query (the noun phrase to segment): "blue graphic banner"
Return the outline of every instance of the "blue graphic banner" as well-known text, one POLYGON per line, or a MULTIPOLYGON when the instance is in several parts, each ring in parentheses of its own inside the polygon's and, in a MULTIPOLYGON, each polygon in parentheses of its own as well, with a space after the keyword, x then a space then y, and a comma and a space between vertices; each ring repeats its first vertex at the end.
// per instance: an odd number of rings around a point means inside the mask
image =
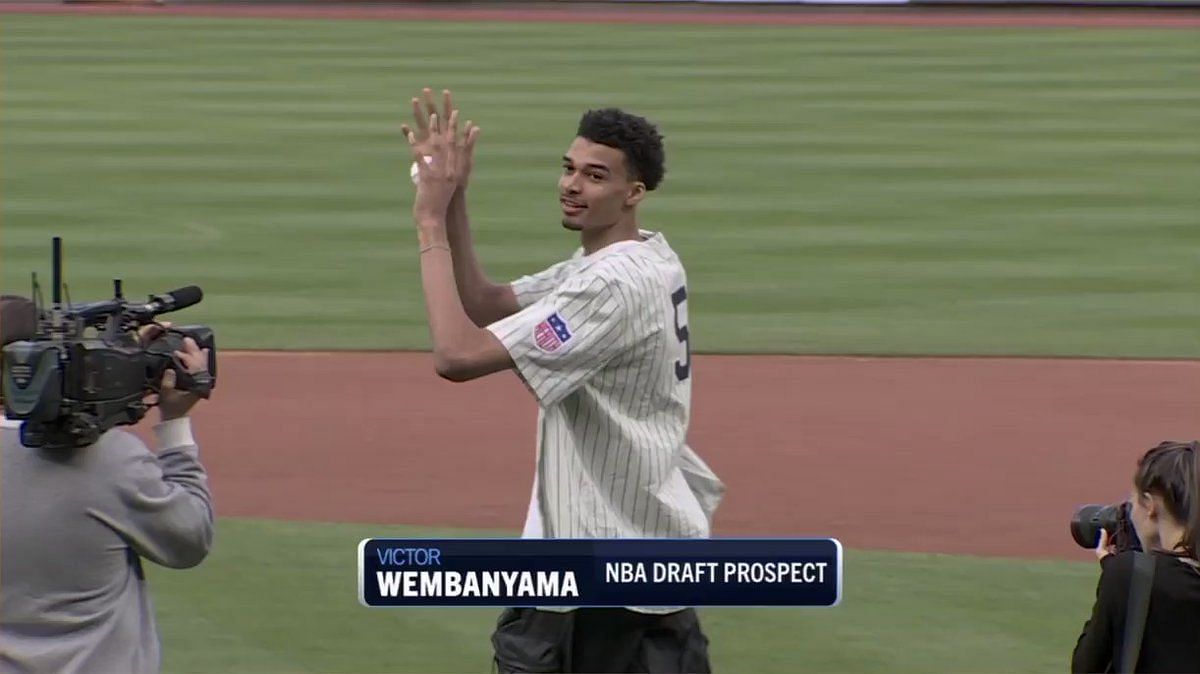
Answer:
POLYGON ((432 606, 647 607, 750 606, 836 606, 842 597, 843 551, 837 539, 714 539, 364 539, 359 546, 359 599, 364 605, 374 607, 432 606))

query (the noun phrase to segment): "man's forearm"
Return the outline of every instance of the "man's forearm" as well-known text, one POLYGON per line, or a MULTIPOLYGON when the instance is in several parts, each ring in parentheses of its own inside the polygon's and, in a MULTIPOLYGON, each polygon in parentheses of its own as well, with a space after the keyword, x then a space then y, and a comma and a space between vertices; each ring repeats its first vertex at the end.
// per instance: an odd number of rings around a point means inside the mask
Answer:
POLYGON ((453 268, 455 280, 464 309, 473 322, 478 325, 486 325, 494 320, 488 310, 488 294, 493 285, 487 277, 476 255, 470 230, 465 188, 460 188, 453 197, 448 210, 446 228, 449 244, 453 252, 453 268))
POLYGON ((422 281, 433 346, 436 367, 440 374, 453 370, 459 360, 470 356, 477 346, 482 330, 467 313, 457 283, 457 255, 451 255, 449 249, 448 232, 436 223, 421 223, 419 228, 422 281))
POLYGON ((188 417, 184 416, 155 425, 157 456, 147 452, 141 442, 112 448, 120 458, 114 479, 106 482, 114 490, 110 502, 98 504, 88 512, 121 535, 138 555, 158 564, 172 568, 190 568, 202 562, 211 551, 214 528, 214 511, 206 472, 199 460, 199 450, 192 435, 188 417))

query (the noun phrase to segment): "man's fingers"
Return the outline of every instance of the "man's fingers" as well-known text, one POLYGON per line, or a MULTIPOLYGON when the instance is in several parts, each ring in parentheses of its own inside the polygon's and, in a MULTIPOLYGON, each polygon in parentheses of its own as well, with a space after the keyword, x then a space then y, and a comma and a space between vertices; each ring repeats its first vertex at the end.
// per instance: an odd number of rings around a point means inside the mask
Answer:
POLYGON ((407 142, 410 148, 410 152, 413 160, 419 165, 424 163, 422 160, 424 155, 419 147, 417 138, 411 129, 403 126, 402 131, 403 131, 407 142))
POLYGON ((152 323, 144 325, 138 329, 138 336, 145 344, 156 339, 166 332, 173 324, 169 321, 165 321, 160 323, 152 323))
POLYGON ((427 121, 427 115, 423 112, 420 100, 414 96, 411 100, 413 111, 413 116, 418 129, 424 133, 427 129, 426 123, 427 121))
POLYGON ((402 125, 401 128, 402 134, 410 147, 415 153, 415 148, 418 142, 417 137, 412 128, 407 125, 402 125))
POLYGON ((444 88, 443 93, 443 98, 444 116, 449 117, 453 109, 452 96, 450 90, 444 88))
POLYGON ((426 112, 426 116, 436 114, 437 110, 432 91, 429 87, 423 88, 423 94, 426 112))
POLYGON ((448 129, 452 139, 457 139, 458 135, 458 110, 453 110, 449 116, 448 129))
POLYGON ((464 171, 468 171, 474 160, 474 149, 480 131, 479 127, 475 126, 469 122, 467 126, 461 148, 461 153, 459 159, 463 164, 464 171))
POLYGON ((174 352, 174 356, 182 363, 187 371, 192 372, 197 372, 205 369, 208 362, 208 349, 201 350, 194 341, 189 338, 185 342, 182 350, 174 352))
POLYGON ((463 129, 463 133, 459 137, 456 133, 456 144, 466 149, 468 141, 473 128, 473 123, 468 120, 463 129))
POLYGON ((190 337, 186 337, 183 342, 181 349, 174 352, 175 355, 186 361, 192 360, 202 352, 196 342, 190 337))
POLYGON ((174 370, 169 369, 164 372, 161 383, 161 390, 174 390, 176 383, 176 374, 174 370))

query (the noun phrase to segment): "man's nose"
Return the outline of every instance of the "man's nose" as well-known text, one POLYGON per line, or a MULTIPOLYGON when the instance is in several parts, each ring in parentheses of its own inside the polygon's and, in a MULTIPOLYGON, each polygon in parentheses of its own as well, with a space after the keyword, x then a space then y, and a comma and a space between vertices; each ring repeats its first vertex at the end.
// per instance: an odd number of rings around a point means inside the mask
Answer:
POLYGON ((560 186, 562 190, 571 194, 578 194, 580 191, 577 173, 572 175, 565 175, 560 181, 560 186))

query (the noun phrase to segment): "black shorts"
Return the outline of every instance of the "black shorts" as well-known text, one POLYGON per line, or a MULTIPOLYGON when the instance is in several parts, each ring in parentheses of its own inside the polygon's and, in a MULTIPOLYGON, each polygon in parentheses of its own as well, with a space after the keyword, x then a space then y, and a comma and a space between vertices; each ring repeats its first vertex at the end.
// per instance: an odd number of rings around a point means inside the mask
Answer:
POLYGON ((621 608, 585 608, 567 612, 540 611, 532 608, 509 608, 502 613, 492 637, 496 668, 502 674, 521 672, 622 672, 707 674, 711 671, 708 655, 708 638, 702 633, 695 609, 689 609, 669 614, 643 614, 621 608))

